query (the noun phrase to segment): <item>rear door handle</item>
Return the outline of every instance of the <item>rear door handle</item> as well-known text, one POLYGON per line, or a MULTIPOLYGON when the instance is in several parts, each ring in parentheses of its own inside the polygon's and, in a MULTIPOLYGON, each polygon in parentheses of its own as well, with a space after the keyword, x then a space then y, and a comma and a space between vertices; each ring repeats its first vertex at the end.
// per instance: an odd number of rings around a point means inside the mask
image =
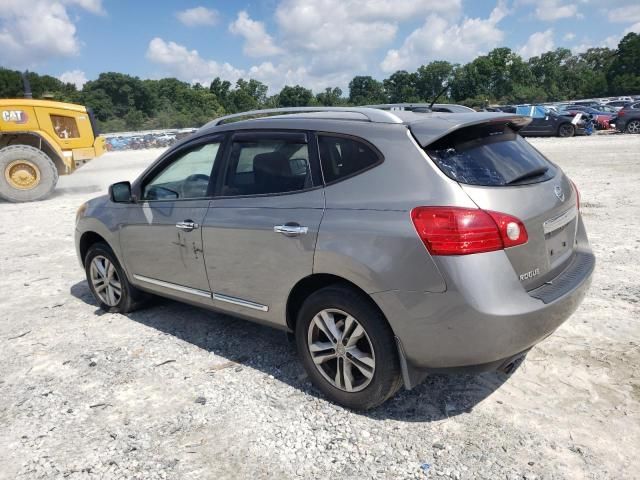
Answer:
POLYGON ((199 225, 191 220, 187 220, 180 222, 176 223, 175 227, 186 232, 189 232, 194 230, 195 229, 199 228, 199 225))
POLYGON ((301 235, 308 234, 308 227, 297 224, 291 223, 286 223, 288 224, 274 226, 274 232, 282 234, 289 237, 295 237, 301 235))

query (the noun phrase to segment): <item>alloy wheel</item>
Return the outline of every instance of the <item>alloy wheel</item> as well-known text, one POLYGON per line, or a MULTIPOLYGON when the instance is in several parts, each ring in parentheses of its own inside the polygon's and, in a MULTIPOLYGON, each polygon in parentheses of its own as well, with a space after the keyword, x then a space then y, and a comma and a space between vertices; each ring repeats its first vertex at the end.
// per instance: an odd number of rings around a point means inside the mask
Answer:
POLYGON ((632 120, 627 126, 627 130, 629 133, 636 134, 640 133, 640 121, 636 120, 632 120))
POLYGON ((372 343, 365 329, 354 317, 339 309, 324 309, 314 316, 309 326, 307 338, 307 345, 313 361, 317 369, 330 384, 339 389, 348 392, 355 392, 363 390, 372 380, 375 370, 375 356, 372 343))
POLYGON ((122 287, 117 272, 113 263, 104 256, 99 255, 93 258, 90 268, 90 277, 94 291, 102 302, 111 307, 117 306, 120 301, 122 294, 122 287))
POLYGON ((573 126, 569 125, 564 124, 566 125, 561 125, 559 132, 559 136, 562 137, 568 137, 572 136, 573 132, 573 126))

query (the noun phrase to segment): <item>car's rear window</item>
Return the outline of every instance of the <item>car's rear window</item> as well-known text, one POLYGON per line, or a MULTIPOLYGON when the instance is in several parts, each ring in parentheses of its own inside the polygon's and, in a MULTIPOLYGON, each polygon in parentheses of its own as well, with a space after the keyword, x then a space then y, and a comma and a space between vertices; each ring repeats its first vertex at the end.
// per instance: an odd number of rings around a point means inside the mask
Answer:
POLYGON ((556 172, 554 166, 525 140, 506 124, 484 124, 460 129, 425 147, 426 152, 446 175, 461 183, 473 185, 494 186, 517 185, 542 182, 554 177, 556 172))

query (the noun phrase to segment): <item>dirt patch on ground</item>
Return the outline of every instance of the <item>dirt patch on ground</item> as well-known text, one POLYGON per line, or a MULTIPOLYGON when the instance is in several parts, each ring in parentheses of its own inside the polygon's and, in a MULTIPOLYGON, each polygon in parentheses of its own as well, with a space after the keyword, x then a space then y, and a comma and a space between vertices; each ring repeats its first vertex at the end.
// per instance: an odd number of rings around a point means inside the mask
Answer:
POLYGON ((160 151, 106 153, 69 177, 62 177, 56 194, 44 202, 20 205, 0 203, 0 365, 0 478, 179 478, 377 478, 532 479, 633 478, 640 472, 640 280, 638 270, 640 242, 640 136, 608 135, 565 139, 531 139, 531 143, 564 168, 580 188, 585 221, 598 262, 591 291, 579 310, 553 335, 532 351, 523 365, 509 378, 496 374, 455 377, 433 376, 412 392, 404 392, 369 414, 357 414, 328 403, 310 386, 290 344, 281 333, 233 318, 165 300, 128 316, 106 314, 96 309, 72 247, 76 207, 114 181, 134 178, 160 151))

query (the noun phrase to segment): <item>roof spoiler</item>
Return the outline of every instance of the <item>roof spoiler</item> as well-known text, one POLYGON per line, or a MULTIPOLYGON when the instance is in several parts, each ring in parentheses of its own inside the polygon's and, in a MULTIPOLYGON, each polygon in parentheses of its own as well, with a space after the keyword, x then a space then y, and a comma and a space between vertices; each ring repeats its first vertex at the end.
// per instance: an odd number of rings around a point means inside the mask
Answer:
POLYGON ((409 125, 410 130, 420 145, 424 147, 460 129, 475 126, 486 124, 501 124, 506 125, 516 131, 518 131, 529 124, 532 118, 520 115, 506 114, 487 112, 476 112, 478 113, 448 114, 445 119, 449 120, 443 129, 442 123, 423 121, 414 122, 409 125))

